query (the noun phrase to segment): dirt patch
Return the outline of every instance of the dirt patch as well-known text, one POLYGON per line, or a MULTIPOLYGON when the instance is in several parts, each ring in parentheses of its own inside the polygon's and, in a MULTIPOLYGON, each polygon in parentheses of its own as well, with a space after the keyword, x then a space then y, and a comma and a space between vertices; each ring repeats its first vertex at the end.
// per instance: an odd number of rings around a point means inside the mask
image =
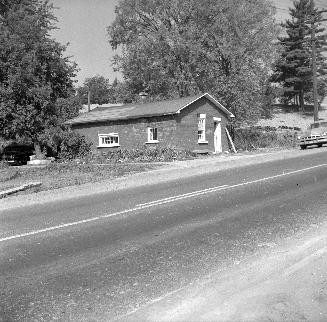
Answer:
MULTIPOLYGON (((283 109, 275 109, 272 119, 262 119, 256 124, 259 126, 269 126, 277 128, 282 126, 293 127, 297 127, 302 129, 300 130, 306 130, 309 124, 313 123, 313 112, 304 114, 301 112, 288 112, 283 109)), ((319 110, 319 120, 327 120, 327 109, 319 110)))

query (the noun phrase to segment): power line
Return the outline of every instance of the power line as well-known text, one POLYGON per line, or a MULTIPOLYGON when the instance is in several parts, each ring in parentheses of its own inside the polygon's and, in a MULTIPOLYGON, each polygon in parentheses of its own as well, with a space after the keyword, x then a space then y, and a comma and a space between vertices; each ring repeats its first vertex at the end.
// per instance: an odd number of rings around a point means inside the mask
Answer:
MULTIPOLYGON (((275 9, 289 12, 289 9, 282 8, 274 6, 275 9)), ((320 11, 325 11, 325 9, 324 8, 318 9, 320 8, 316 8, 320 11)))
POLYGON ((277 7, 274 8, 276 9, 289 12, 289 9, 288 9, 277 7))

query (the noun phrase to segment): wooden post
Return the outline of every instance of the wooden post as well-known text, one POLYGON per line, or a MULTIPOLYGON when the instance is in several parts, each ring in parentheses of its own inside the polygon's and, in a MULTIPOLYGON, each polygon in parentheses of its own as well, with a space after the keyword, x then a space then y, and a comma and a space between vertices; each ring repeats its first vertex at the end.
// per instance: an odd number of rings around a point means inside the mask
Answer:
POLYGON ((231 137, 227 128, 225 126, 225 130, 227 134, 227 136, 230 142, 234 153, 237 153, 236 149, 231 137))

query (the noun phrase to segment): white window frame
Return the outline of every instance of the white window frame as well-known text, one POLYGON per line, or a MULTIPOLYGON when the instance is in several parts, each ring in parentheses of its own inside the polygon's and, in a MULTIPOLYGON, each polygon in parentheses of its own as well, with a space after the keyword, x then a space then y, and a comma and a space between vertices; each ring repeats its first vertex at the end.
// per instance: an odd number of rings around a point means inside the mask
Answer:
POLYGON ((118 133, 110 133, 106 134, 98 134, 99 142, 98 148, 99 147, 115 147, 120 146, 119 141, 119 137, 118 133), (105 140, 108 139, 111 141, 110 139, 113 139, 112 142, 106 143, 105 140))
POLYGON ((197 117, 198 123, 198 143, 208 143, 208 141, 206 139, 206 114, 198 114, 198 119, 197 117))
POLYGON ((148 127, 147 130, 147 142, 145 143, 156 143, 160 142, 158 140, 158 128, 156 127, 148 127), (156 133, 156 139, 154 139, 154 133, 156 133))

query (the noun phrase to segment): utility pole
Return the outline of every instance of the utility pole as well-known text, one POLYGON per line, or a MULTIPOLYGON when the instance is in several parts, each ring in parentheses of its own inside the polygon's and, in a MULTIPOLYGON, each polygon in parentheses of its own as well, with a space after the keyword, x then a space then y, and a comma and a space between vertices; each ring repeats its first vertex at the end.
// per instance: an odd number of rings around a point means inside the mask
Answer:
POLYGON ((318 122, 319 121, 318 108, 318 99, 317 80, 317 72, 316 53, 316 44, 315 25, 314 16, 312 16, 311 19, 311 34, 312 54, 312 63, 313 83, 313 91, 314 111, 314 122, 318 122))
MULTIPOLYGON (((318 122, 319 121, 318 108, 318 95, 317 82, 318 84, 317 77, 317 61, 316 54, 317 56, 316 39, 317 41, 316 34, 316 27, 315 23, 317 22, 315 19, 316 18, 316 14, 320 14, 326 12, 327 12, 327 10, 320 10, 320 11, 312 13, 310 22, 311 24, 311 36, 312 58, 312 66, 313 86, 313 90, 314 112, 314 122, 318 122)), ((318 22, 327 21, 327 19, 322 19, 318 21, 318 22)))

